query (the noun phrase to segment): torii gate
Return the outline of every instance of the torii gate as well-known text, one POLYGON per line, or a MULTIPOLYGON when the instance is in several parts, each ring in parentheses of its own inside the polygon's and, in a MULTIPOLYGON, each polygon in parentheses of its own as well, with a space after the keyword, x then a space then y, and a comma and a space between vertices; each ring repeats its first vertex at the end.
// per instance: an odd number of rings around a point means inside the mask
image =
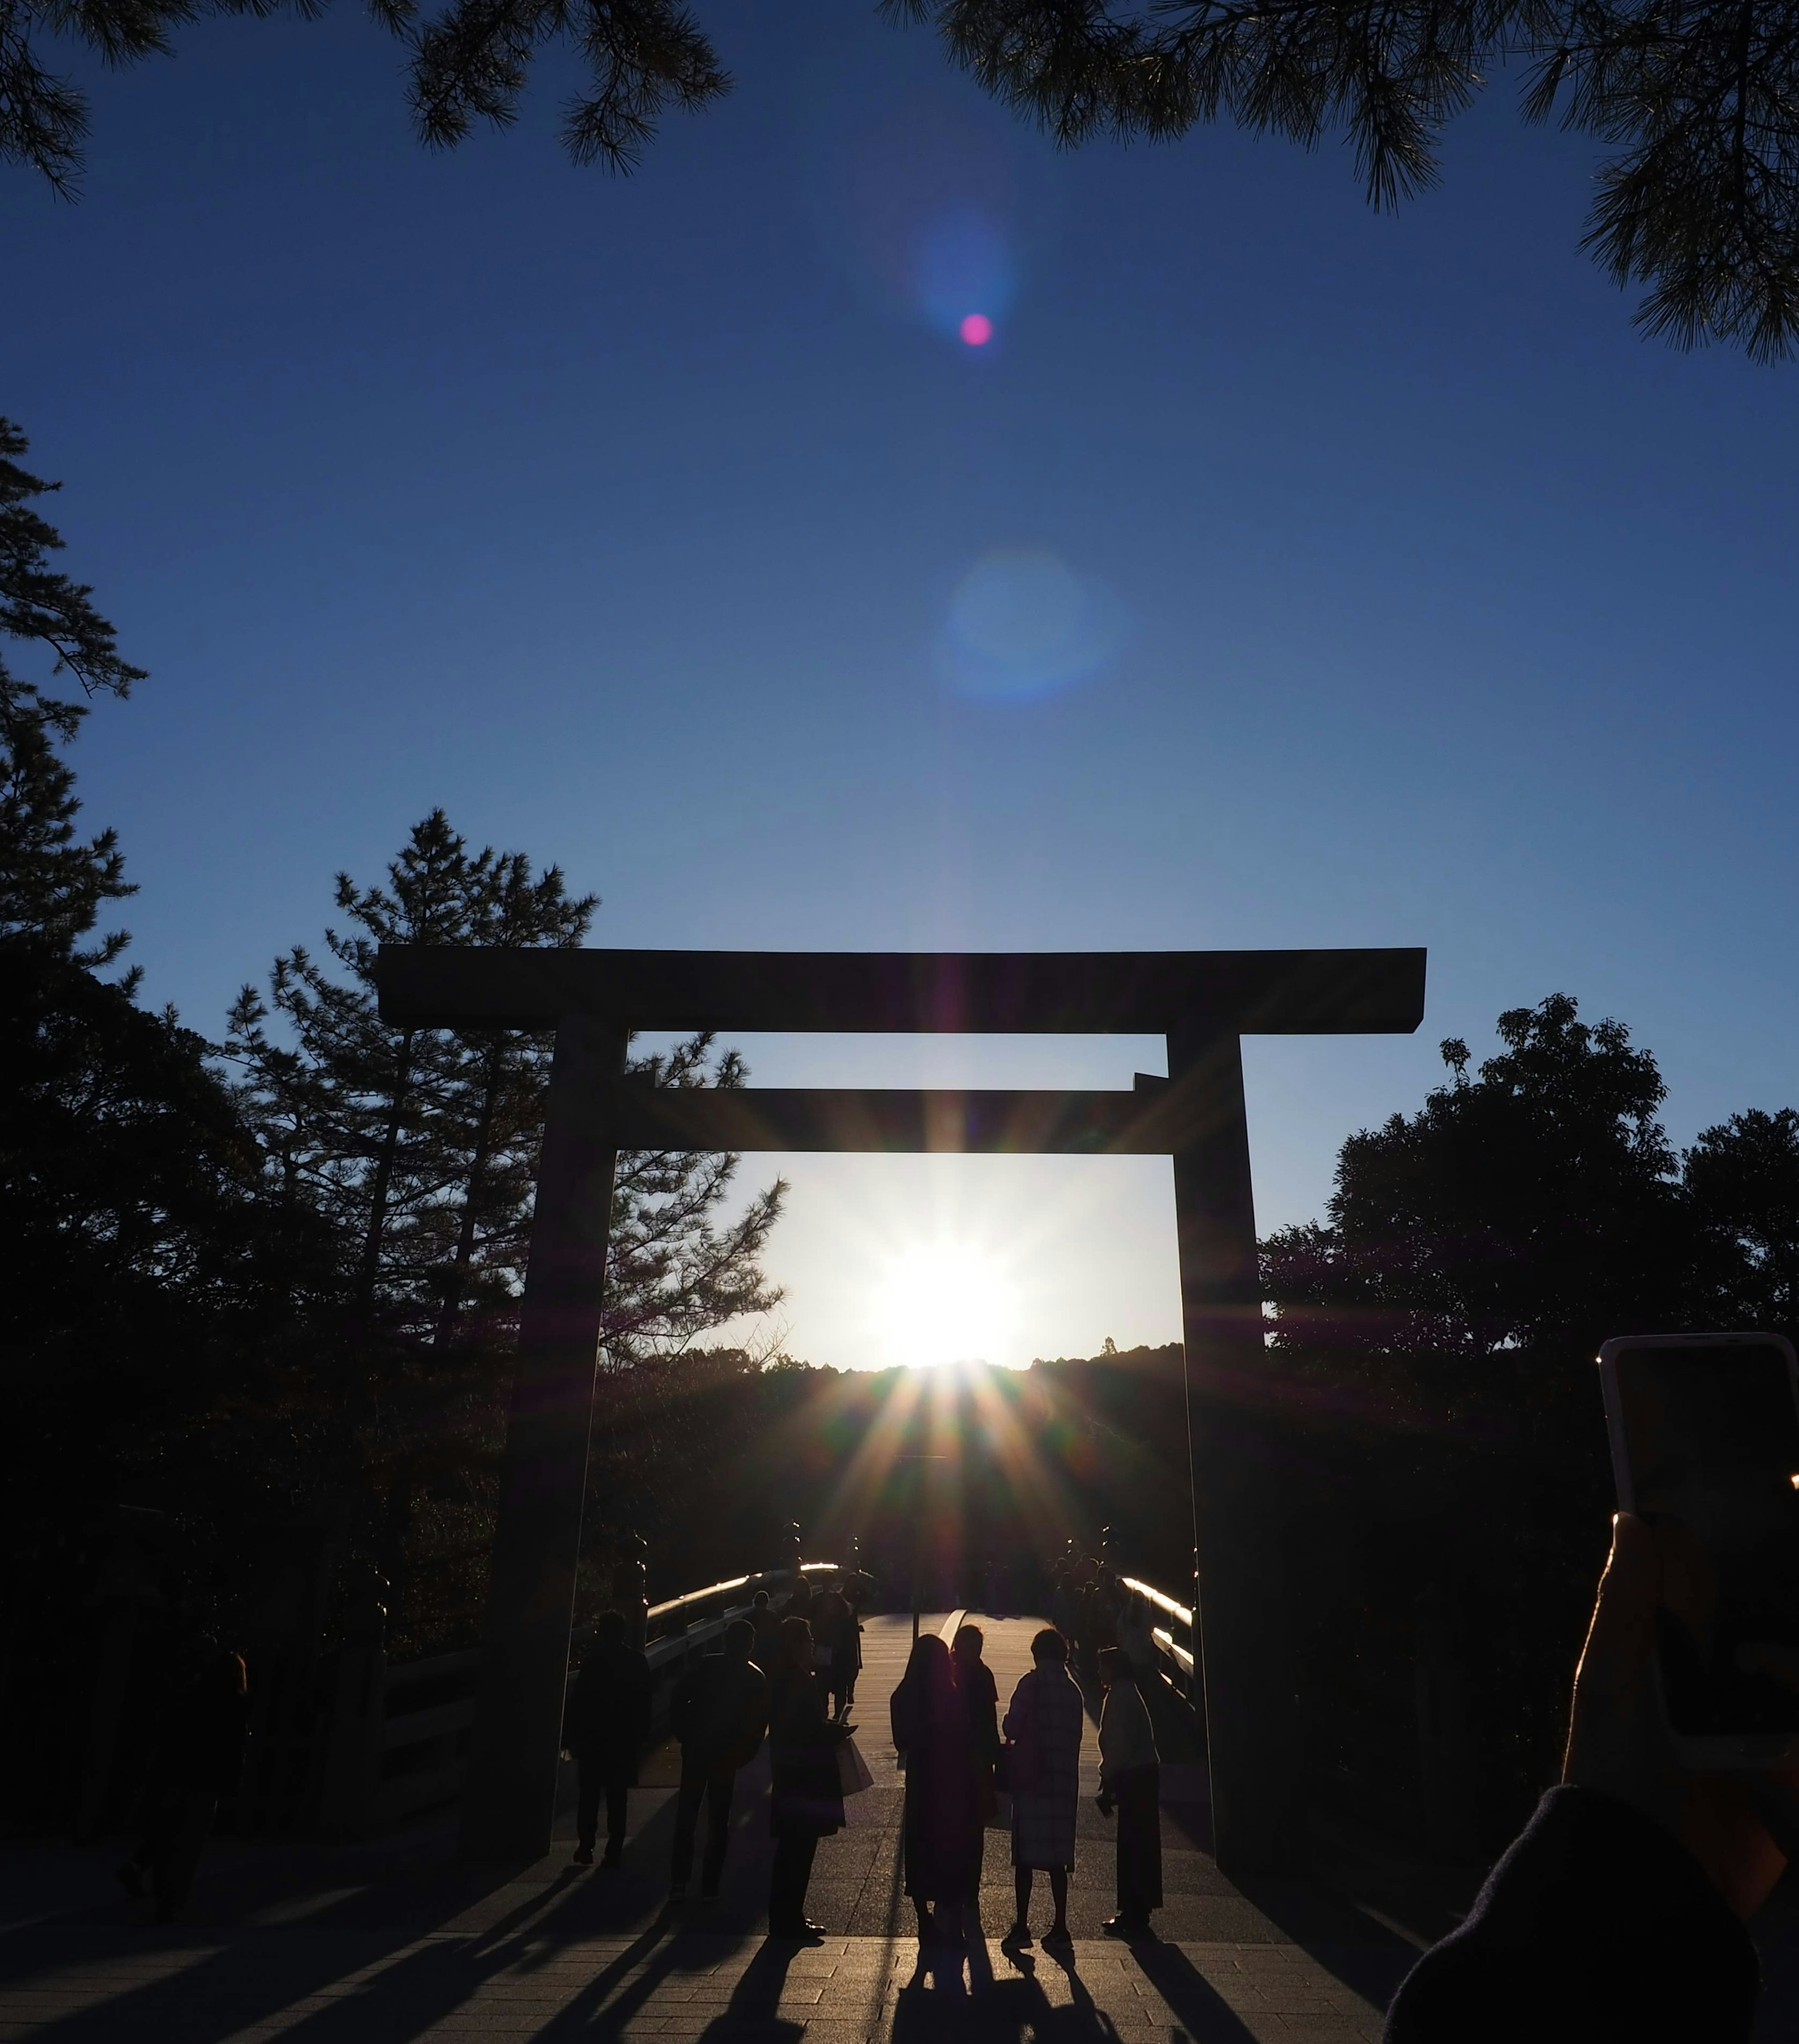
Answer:
POLYGON ((474 1858, 537 1858, 550 1846, 616 1152, 645 1149, 1166 1154, 1172 1158, 1203 1611, 1200 1614, 1215 1852, 1226 1873, 1282 1872, 1298 1865, 1295 1671, 1285 1625, 1278 1504, 1219 1427, 1264 1362, 1260 1284, 1240 1047, 1242 1034, 1412 1032, 1422 1020, 1426 953, 1421 949, 1060 954, 831 954, 382 947, 376 972, 383 1019, 405 1027, 554 1028, 555 1041, 462 1817, 462 1850, 474 1858), (1170 1074, 1126 1092, 657 1089, 623 1074, 632 1031, 1164 1034, 1170 1074))

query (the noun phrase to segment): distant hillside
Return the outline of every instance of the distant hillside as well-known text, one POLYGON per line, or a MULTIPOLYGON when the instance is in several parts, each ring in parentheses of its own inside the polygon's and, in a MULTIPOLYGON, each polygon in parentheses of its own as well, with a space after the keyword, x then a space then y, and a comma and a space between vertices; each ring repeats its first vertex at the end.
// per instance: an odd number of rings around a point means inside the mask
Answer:
POLYGON ((930 1596, 980 1596, 984 1566, 1003 1566, 1018 1597, 1071 1536, 1092 1552, 1107 1525, 1119 1565, 1180 1591, 1189 1577, 1192 1539, 1180 1348, 1176 1344, 1087 1358, 1039 1360, 1024 1373, 972 1365, 946 1373, 843 1372, 786 1361, 761 1369, 737 1351, 699 1351, 615 1378, 605 1385, 593 1443, 587 1594, 604 1595, 612 1556, 633 1531, 649 1542, 654 1597, 774 1560, 787 1523, 800 1523, 807 1553, 838 1559, 854 1538, 895 1602, 903 1601, 915 1571, 929 1577, 930 1596))

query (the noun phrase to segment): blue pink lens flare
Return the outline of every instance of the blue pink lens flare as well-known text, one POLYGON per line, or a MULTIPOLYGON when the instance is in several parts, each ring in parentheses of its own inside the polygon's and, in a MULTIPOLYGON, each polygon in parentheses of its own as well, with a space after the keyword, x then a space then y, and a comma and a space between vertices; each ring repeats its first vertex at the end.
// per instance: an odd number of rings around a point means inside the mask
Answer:
POLYGON ((989 211, 972 204, 956 204, 938 211, 921 225, 913 253, 913 287, 918 306, 931 327, 974 349, 988 346, 995 338, 997 320, 1010 306, 1018 290, 1017 263, 1007 236, 989 211))
POLYGON ((1078 573, 1053 551, 1011 548, 988 552, 961 577, 951 597, 936 658, 940 678, 958 694, 990 701, 1022 701, 1054 693, 1095 675, 1120 651, 1126 636, 1123 613, 1116 599, 1096 580, 1078 573))

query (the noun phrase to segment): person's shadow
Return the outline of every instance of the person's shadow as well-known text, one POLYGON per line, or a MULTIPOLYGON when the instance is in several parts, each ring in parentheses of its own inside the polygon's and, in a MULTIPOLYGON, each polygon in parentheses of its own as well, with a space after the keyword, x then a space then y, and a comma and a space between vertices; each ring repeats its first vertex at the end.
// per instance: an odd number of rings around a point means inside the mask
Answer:
POLYGON ((1172 2010, 1178 2023, 1194 2044, 1255 2044, 1255 2034, 1191 1963, 1178 1946, 1150 1938, 1133 1942, 1130 1950, 1139 1969, 1172 2010))
POLYGON ((739 1978, 725 2008, 700 2033, 696 2044, 716 2044, 727 2037, 736 2041, 753 2034, 760 2044, 786 2044, 804 2034, 804 2023, 779 2015, 779 2004, 788 1972, 797 1952, 806 1948, 790 1941, 769 1939, 763 1942, 739 1978))
POLYGON ((1030 1953, 1008 1952, 1007 1975, 996 1976, 984 1941, 976 1941, 966 1952, 956 1947, 922 1947, 915 1975, 899 1992, 892 2029, 892 2044, 943 2044, 946 2038, 965 2041, 965 2044, 1018 2044, 1028 2037, 1035 2044, 1118 2044, 1118 2033, 1110 2017, 1096 2007, 1079 1975, 1072 1951, 1048 1954, 1065 1977, 1070 1998, 1066 2003, 1052 2002, 1037 1975, 1038 1961, 1030 1953))

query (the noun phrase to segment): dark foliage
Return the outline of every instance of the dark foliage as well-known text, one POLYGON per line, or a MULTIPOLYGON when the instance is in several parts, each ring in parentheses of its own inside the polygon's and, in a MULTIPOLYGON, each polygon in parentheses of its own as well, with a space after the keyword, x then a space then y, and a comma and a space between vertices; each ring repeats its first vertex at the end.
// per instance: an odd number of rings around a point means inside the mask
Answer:
MULTIPOLYGON (((534 56, 553 42, 572 45, 585 66, 589 84, 565 109, 562 138, 574 160, 629 170, 666 110, 696 109, 723 94, 730 83, 708 41, 677 0, 450 0, 439 14, 422 18, 415 0, 368 0, 371 16, 409 48, 409 102, 421 139, 436 146, 457 143, 478 119, 504 126, 514 120, 534 56)), ((113 66, 171 51, 175 31, 206 15, 275 13, 280 0, 90 0, 76 7, 59 0, 0 0, 0 157, 37 170, 61 193, 72 195, 79 180, 89 117, 85 95, 40 61, 38 46, 45 40, 74 38, 113 66)), ((323 12, 323 0, 293 0, 305 16, 323 12)))
POLYGON ((0 1307, 0 1381, 8 1412, 6 1498, 118 1497, 148 1503, 172 1469, 183 1485, 194 1476, 187 1426, 201 1412, 216 1416, 215 1449, 252 1489, 278 1481, 269 1437, 323 1430, 328 1400, 306 1412, 282 1371, 296 1319, 321 1320, 336 1304, 336 1264, 327 1231, 311 1216, 272 1209, 259 1197, 259 1160, 230 1091, 212 1071, 205 1041, 42 945, 15 938, 0 948, 0 1046, 9 1079, 0 1103, 0 1225, 25 1281, 8 1285, 0 1307))
POLYGON ((890 12, 935 23, 954 57, 988 88, 1072 144, 1098 133, 1166 140, 1219 116, 1314 147, 1335 129, 1347 133, 1371 202, 1387 207, 1436 182, 1440 133, 1502 64, 1523 67, 1526 118, 1555 118, 1609 147, 1586 244, 1619 282, 1648 285, 1638 323, 1683 345, 1717 337, 1740 344, 1758 360, 1786 355, 1799 336, 1799 14, 1789 0, 1673 6, 1663 0, 1409 0, 1372 6, 1363 0, 886 0, 890 12))
POLYGON ((105 831, 84 844, 75 839, 74 777, 56 748, 75 737, 87 706, 47 691, 43 683, 71 675, 87 697, 99 693, 124 696, 144 674, 118 655, 114 628, 92 605, 91 590, 52 567, 52 556, 63 546, 59 535, 33 507, 31 501, 59 489, 18 466, 29 444, 18 426, 0 417, 0 633, 36 658, 42 680, 20 673, 0 659, 0 938, 30 934, 58 953, 88 965, 105 965, 117 957, 128 940, 122 932, 111 934, 89 951, 77 952, 76 942, 92 929, 105 903, 130 894, 114 832, 105 831))
MULTIPOLYGON (((1522 67, 1524 115, 1588 134, 1606 149, 1585 244, 1621 285, 1647 285, 1637 323, 1684 346, 1723 339, 1766 362, 1789 353, 1799 328, 1799 0, 1410 0, 1372 6, 1365 0, 882 0, 884 12, 935 24, 953 56, 988 89, 1072 144, 1097 133, 1167 140, 1220 116, 1314 147, 1335 130, 1347 135, 1371 202, 1387 208, 1436 182, 1440 131, 1502 65, 1522 67)), ((455 145, 478 121, 505 127, 516 119, 534 60, 553 43, 577 52, 587 81, 564 110, 562 140, 573 161, 629 171, 669 110, 699 110, 731 89, 710 39, 678 0, 453 0, 426 18, 412 0, 370 0, 372 15, 409 46, 409 98, 418 134, 431 145, 455 145)), ((78 182, 88 114, 84 95, 41 61, 42 43, 73 37, 116 65, 171 50, 176 30, 206 13, 274 12, 276 0, 0 0, 0 157, 35 168, 67 194, 78 182)), ((301 13, 320 12, 324 0, 294 0, 301 13)))
POLYGON ((1421 1108, 1345 1143, 1325 1223, 1279 1231, 1264 1244, 1264 1292, 1275 1308, 1270 1366, 1294 1485, 1292 1580, 1305 1586, 1314 1773, 1323 1789, 1387 1812, 1410 1808, 1421 1831, 1464 1854, 1503 1838, 1554 1771, 1571 1669, 1605 1542, 1613 1489, 1594 1357, 1608 1335, 1688 1327, 1792 1329, 1799 1249, 1799 1116, 1750 1113, 1705 1133, 1678 1159, 1656 1117, 1664 1091, 1654 1059, 1616 1022, 1586 1025, 1567 995, 1500 1016, 1500 1050, 1473 1073, 1464 1043, 1442 1046, 1452 1076, 1421 1108), (1424 1685, 1438 1681, 1466 1700, 1469 1744, 1447 1815, 1420 1729, 1424 1685))
POLYGON ((600 1609, 610 1592, 610 1562, 632 1531, 648 1540, 654 1599, 778 1560, 785 1527, 800 1522, 809 1555, 842 1560, 854 1539, 890 1602, 903 1607, 918 1574, 927 1603, 980 1600, 985 1571, 997 1564, 1012 1570, 1014 1594, 1027 1594, 1036 1569, 1075 1536, 1084 1551, 1097 1551, 1104 1528, 1122 1566, 1181 1592, 1191 1575, 1191 1530, 1181 1350, 1174 1346, 1037 1363, 1023 1373, 974 1365, 952 1373, 841 1372, 779 1358, 765 1365, 739 1350, 688 1350, 605 1381, 595 1429, 581 1610, 600 1609))

